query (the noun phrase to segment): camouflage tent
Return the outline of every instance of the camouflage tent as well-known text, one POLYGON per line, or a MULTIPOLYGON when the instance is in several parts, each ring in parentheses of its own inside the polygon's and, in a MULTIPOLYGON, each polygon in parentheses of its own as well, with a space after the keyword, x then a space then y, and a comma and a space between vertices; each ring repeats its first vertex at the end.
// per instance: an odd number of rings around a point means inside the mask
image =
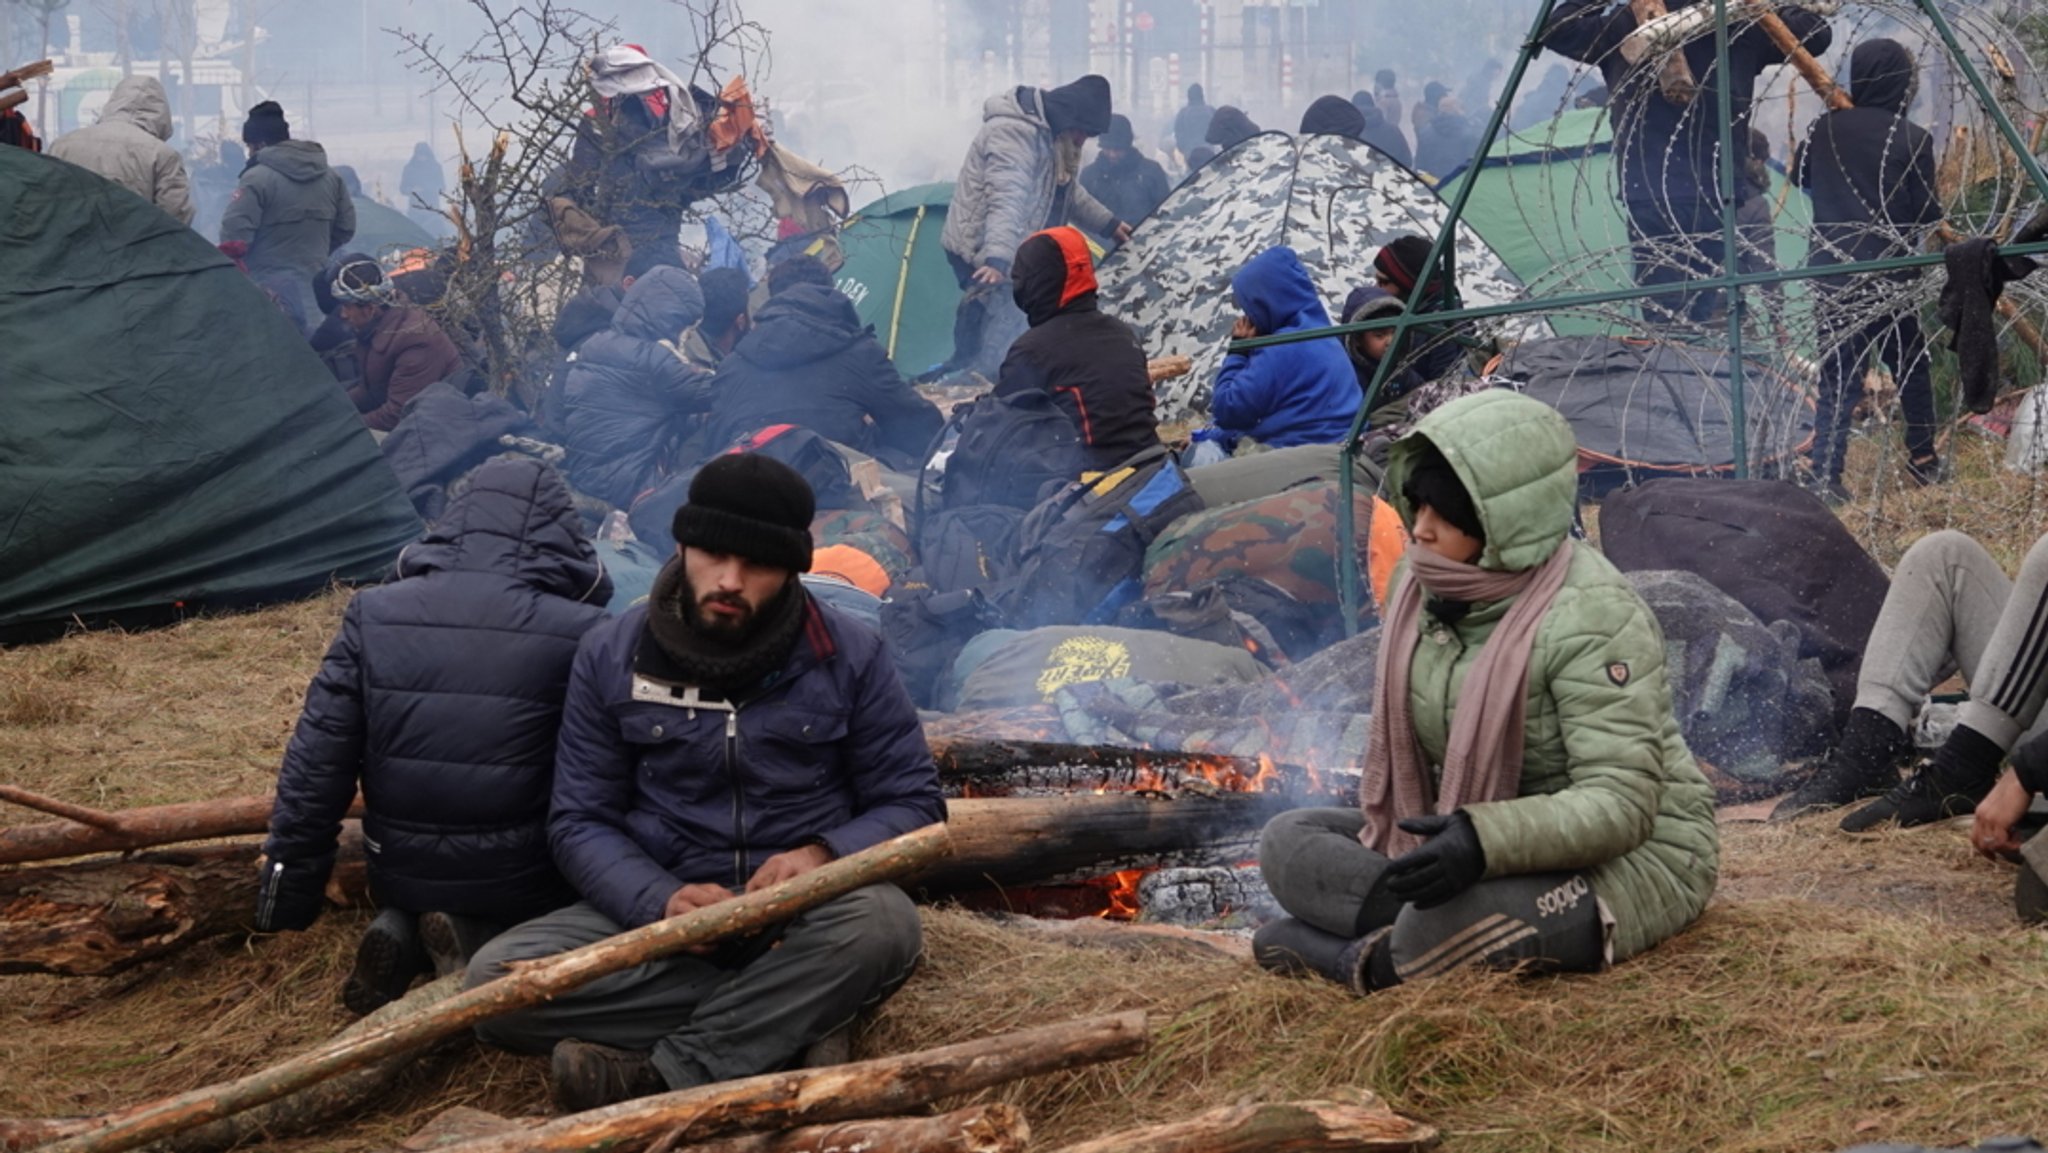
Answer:
MULTIPOLYGON (((1292 245, 1309 269, 1333 315, 1352 288, 1372 282, 1371 260, 1380 246, 1402 233, 1434 237, 1448 214, 1447 205, 1418 175, 1364 143, 1337 136, 1263 133, 1233 147, 1194 173, 1139 227, 1132 241, 1104 260, 1098 274, 1102 307, 1137 328, 1151 357, 1182 353, 1195 359, 1194 372, 1162 386, 1158 403, 1161 420, 1180 420, 1203 408, 1237 312, 1229 288, 1231 277, 1252 256, 1269 246, 1292 245)), ((1455 252, 1459 287, 1468 305, 1502 303, 1525 296, 1521 283, 1477 231, 1461 222, 1455 252)), ((1521 338, 1549 335, 1547 324, 1518 318, 1499 331, 1521 338)))

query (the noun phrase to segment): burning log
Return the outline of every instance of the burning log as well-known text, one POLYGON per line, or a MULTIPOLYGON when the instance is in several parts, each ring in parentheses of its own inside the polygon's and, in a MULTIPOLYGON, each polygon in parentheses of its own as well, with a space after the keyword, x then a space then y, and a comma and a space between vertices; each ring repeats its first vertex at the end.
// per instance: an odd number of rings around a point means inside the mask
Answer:
POLYGON ((1138 883, 1135 903, 1139 914, 1145 921, 1181 926, 1209 925, 1237 915, 1246 915, 1256 924, 1282 914, 1256 865, 1240 865, 1231 867, 1169 868, 1149 872, 1138 883))
MULTIPOLYGON (((266 832, 273 800, 271 796, 259 796, 140 808, 105 814, 113 828, 66 820, 0 829, 0 865, 15 864, 151 848, 165 845, 266 832)), ((350 817, 361 816, 360 801, 351 807, 350 817)))
POLYGON ((45 1146, 49 1153, 116 1153, 155 1142, 282 1098, 345 1073, 417 1051, 471 1029, 476 1023, 548 1000, 603 977, 701 945, 760 930, 851 891, 925 869, 951 851, 945 826, 931 826, 834 862, 794 879, 674 918, 666 919, 522 968, 501 979, 461 993, 427 1009, 244 1077, 106 1115, 95 1130, 45 1146))
MULTIPOLYGON (((445 1147, 449 1153, 565 1153, 572 1150, 619 1148, 666 1132, 679 1147, 731 1135, 892 1115, 920 1108, 940 1099, 983 1090, 1023 1078, 1139 1055, 1148 1047, 1148 1033, 1142 1011, 1066 1022, 918 1052, 831 1067, 769 1074, 656 1095, 561 1118, 533 1130, 506 1133, 445 1147)), ((737 1149, 782 1149, 772 1144, 737 1149)))
POLYGON ((1349 1105, 1326 1101, 1301 1101, 1220 1108, 1183 1121, 1127 1130, 1112 1135, 1063 1147, 1055 1153, 1390 1153, 1418 1153, 1436 1147, 1439 1133, 1432 1127, 1403 1117, 1380 1105, 1349 1105))
POLYGON ((890 1153, 1021 1153, 1029 1147, 1030 1128, 1020 1109, 1001 1103, 967 1108, 935 1117, 889 1118, 808 1127, 783 1133, 749 1135, 684 1147, 663 1140, 650 1149, 648 1153, 849 1153, 861 1150, 886 1150, 890 1153))
POLYGON ((1347 795, 1356 788, 1301 766, 1273 763, 1269 758, 1020 740, 953 739, 933 739, 932 749, 942 780, 965 796, 1152 790, 1209 789, 1234 793, 1283 793, 1301 800, 1318 797, 1347 795))
MULTIPOLYGON (((102 859, 55 866, 0 871, 0 973, 46 973, 67 976, 103 976, 118 973, 211 936, 246 928, 253 908, 259 845, 246 843, 117 859, 102 859)), ((352 902, 368 896, 360 836, 344 839, 330 889, 352 902)))
POLYGON ((1066 878, 1085 879, 1122 869, 1173 863, 1198 864, 1236 863, 1254 855, 1258 833, 1273 815, 1299 805, 1295 799, 1266 793, 1194 794, 1190 793, 1111 793, 1042 798, 967 799, 949 802, 949 821, 955 848, 952 858, 919 874, 912 883, 934 894, 1001 886, 1042 884, 1066 878))

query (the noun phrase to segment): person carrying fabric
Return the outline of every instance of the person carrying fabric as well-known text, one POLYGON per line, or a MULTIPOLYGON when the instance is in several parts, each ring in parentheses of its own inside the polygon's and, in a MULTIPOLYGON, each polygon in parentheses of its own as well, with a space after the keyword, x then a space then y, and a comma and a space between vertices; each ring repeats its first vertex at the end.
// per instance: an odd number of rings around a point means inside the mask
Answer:
POLYGON ((181 156, 166 143, 174 132, 168 97, 161 82, 154 77, 137 75, 124 78, 113 90, 96 124, 76 130, 50 143, 47 155, 88 169, 154 203, 181 224, 191 225, 195 217, 190 182, 181 156))
POLYGON ((1259 867, 1287 917, 1259 930, 1254 955, 1270 970, 1319 973, 1364 994, 1471 964, 1589 972, 1640 953, 1678 933, 1699 916, 1716 885, 1718 846, 1712 791, 1685 745, 1673 709, 1662 635, 1648 607, 1598 551, 1570 540, 1577 488, 1577 446, 1567 422, 1549 406, 1505 390, 1454 400, 1429 415, 1394 446, 1386 481, 1413 541, 1396 571, 1385 611, 1361 809, 1305 809, 1281 814, 1262 833, 1259 867))
MULTIPOLYGON (((550 827, 555 860, 583 901, 501 935, 477 955, 464 980, 471 989, 504 975, 511 964, 547 957, 762 889, 946 817, 939 781, 919 719, 878 632, 811 598, 797 576, 811 568, 814 497, 800 474, 767 456, 719 456, 696 475, 672 525, 678 546, 648 600, 586 634, 570 673, 558 747, 550 827)), ((908 897, 893 885, 877 883, 823 904, 761 934, 638 967, 477 1027, 481 1040, 520 1052, 551 1053, 554 1102, 565 1112, 787 1068, 812 1046, 905 982, 921 953, 920 920, 908 897)))
POLYGON ((529 458, 499 458, 481 466, 463 482, 440 520, 398 559, 396 581, 357 593, 311 686, 282 762, 264 853, 256 925, 262 931, 301 930, 318 917, 343 818, 360 786, 371 893, 381 910, 365 933, 342 994, 347 1007, 363 1015, 399 997, 428 964, 446 974, 463 967, 476 946, 504 928, 569 904, 576 896, 556 869, 548 845, 547 818, 563 698, 580 639, 603 620, 613 587, 582 529, 566 487, 550 467, 529 458))
POLYGON ((468 376, 461 355, 435 319, 422 309, 402 304, 393 285, 374 260, 362 259, 340 265, 329 287, 340 319, 355 334, 360 378, 347 392, 366 425, 376 432, 389 432, 399 424, 407 404, 430 385, 440 381, 465 382, 468 376))
MULTIPOLYGON (((1878 260, 1921 252, 1927 229, 1940 221, 1943 211, 1935 186, 1935 148, 1929 132, 1906 117, 1919 81, 1912 54, 1896 41, 1880 38, 1858 43, 1850 57, 1850 90, 1854 108, 1827 111, 1815 120, 1794 164, 1797 181, 1811 193, 1813 220, 1811 267, 1878 260)), ((1908 269, 1875 276, 1833 276, 1816 279, 1816 310, 1824 355, 1810 459, 1816 485, 1827 495, 1847 500, 1841 482, 1854 412, 1862 398, 1865 364, 1872 359, 1888 364, 1897 378, 1908 454, 1907 477, 1917 485, 1935 481, 1940 464, 1935 445, 1937 418, 1929 352, 1915 308, 1896 303, 1902 287, 1919 277, 1920 270, 1908 269)))
POLYGON ((243 264, 252 280, 286 301, 287 311, 295 311, 302 323, 320 314, 312 297, 312 280, 332 254, 353 238, 356 226, 354 207, 342 179, 329 167, 324 149, 317 142, 294 140, 281 105, 267 100, 252 108, 241 132, 251 156, 221 221, 219 248, 243 264))
MULTIPOLYGON (((1341 340, 1317 339, 1226 355, 1214 385, 1209 411, 1215 428, 1229 442, 1248 439, 1268 449, 1343 441, 1363 399, 1341 340)), ((1233 341, 1330 326, 1312 277, 1292 248, 1278 245, 1255 256, 1233 278, 1231 290, 1240 315, 1230 335, 1233 341)))
POLYGON ((714 401, 706 445, 714 453, 759 430, 778 424, 797 424, 833 441, 877 458, 893 471, 916 468, 944 423, 935 405, 908 384, 818 258, 798 255, 769 270, 771 296, 753 317, 748 330, 722 362, 710 389, 714 401))
MULTIPOLYGON (((579 344, 562 389, 561 409, 567 430, 565 471, 576 489, 623 510, 676 466, 677 447, 692 433, 694 415, 709 411, 712 401, 711 376, 689 365, 676 351, 673 340, 703 313, 702 295, 693 276, 678 267, 656 262, 628 286, 609 327, 579 344)), ((636 253, 635 259, 660 260, 659 253, 636 253)))
MULTIPOLYGON (((1621 54, 1622 44, 1639 26, 1632 6, 1603 0, 1562 0, 1539 37, 1544 48, 1600 68, 1614 109, 1614 151, 1621 169, 1621 198, 1632 235, 1636 281, 1646 288, 1719 275, 1724 265, 1721 205, 1716 159, 1720 137, 1716 35, 1711 14, 1677 50, 1696 82, 1689 101, 1673 102, 1658 83, 1668 53, 1652 52, 1632 66, 1621 54)), ((1755 19, 1732 11, 1728 37, 1731 140, 1746 140, 1756 80, 1764 68, 1785 64, 1787 57, 1755 19)), ((1643 301, 1643 316, 1653 324, 1707 321, 1720 305, 1718 292, 1676 289, 1643 301)), ((1777 4, 1769 6, 1809 52, 1820 57, 1832 44, 1832 31, 1826 19, 1800 4, 1777 4)), ((1736 205, 1762 193, 1737 166, 1736 205)), ((1666 6, 1675 14, 1714 0, 1675 0, 1666 6)))
POLYGON ((1045 392, 1075 423, 1091 468, 1107 470, 1160 443, 1154 407, 1155 399, 1144 353, 1130 327, 1099 309, 1095 275, 1086 240, 1075 228, 1063 227, 1036 233, 1019 248, 1013 268, 1014 295, 1032 327, 1010 347, 993 393, 998 397, 1033 389, 1045 392))
POLYGON ((1102 204, 1079 180, 1084 142, 1109 130, 1113 111, 1109 81, 1099 75, 1088 75, 1052 90, 1021 86, 990 97, 983 106, 983 123, 960 167, 940 243, 964 294, 955 316, 955 350, 947 368, 991 375, 1010 344, 1027 326, 1002 287, 1017 249, 1032 232, 1071 223, 1108 240, 1127 241, 1131 226, 1102 204))
POLYGON ((1081 180, 1084 187, 1120 220, 1135 226, 1164 201, 1172 187, 1163 168, 1139 149, 1131 123, 1123 115, 1112 115, 1109 129, 1099 139, 1099 155, 1082 171, 1081 180))
POLYGON ((1944 530, 1920 538, 1900 558, 1862 658, 1855 703, 1839 741, 1801 787, 1778 804, 1772 818, 1779 820, 1883 794, 1841 819, 1843 831, 1862 832, 1892 823, 1909 828, 1968 813, 1991 791, 2007 755, 2048 766, 2048 742, 2039 741, 2042 706, 2048 699, 2048 654, 2038 642, 2039 621, 2048 615, 2048 536, 2035 541, 2012 581, 1982 545, 1961 532, 1944 530), (1900 781, 1899 770, 1913 755, 1912 726, 1926 695, 1954 671, 1960 671, 1972 694, 1932 763, 1900 781))
POLYGON ((682 266, 678 240, 684 212, 691 201, 714 190, 708 181, 712 166, 695 97, 688 83, 637 45, 619 44, 597 53, 584 66, 597 99, 579 121, 562 183, 575 202, 600 221, 621 227, 634 252, 652 252, 663 264, 682 266))

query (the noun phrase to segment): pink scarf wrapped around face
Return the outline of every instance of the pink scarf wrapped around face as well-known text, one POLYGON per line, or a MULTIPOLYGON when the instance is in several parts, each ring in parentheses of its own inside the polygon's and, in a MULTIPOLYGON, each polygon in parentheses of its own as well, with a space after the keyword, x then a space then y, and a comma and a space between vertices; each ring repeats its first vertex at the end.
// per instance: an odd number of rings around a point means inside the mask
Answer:
POLYGON ((1384 618, 1361 799, 1365 822, 1360 842, 1387 856, 1398 856, 1421 842, 1396 826, 1399 819, 1452 812, 1467 804, 1513 798, 1518 792, 1522 765, 1528 676, 1533 644, 1542 621, 1564 582, 1574 546, 1567 539, 1542 565, 1515 573, 1492 572, 1442 557, 1421 546, 1408 549, 1409 577, 1394 590, 1384 618), (1409 675, 1420 637, 1425 591, 1445 600, 1481 603, 1515 600, 1473 660, 1455 705, 1439 788, 1433 788, 1429 768, 1415 737, 1409 675))

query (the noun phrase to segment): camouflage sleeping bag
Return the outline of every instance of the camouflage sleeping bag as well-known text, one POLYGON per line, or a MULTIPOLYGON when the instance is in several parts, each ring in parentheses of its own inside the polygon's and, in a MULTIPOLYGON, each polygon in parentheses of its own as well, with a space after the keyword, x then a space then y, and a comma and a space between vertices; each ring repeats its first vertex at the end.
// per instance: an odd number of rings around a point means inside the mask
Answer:
MULTIPOLYGON (((1336 608, 1340 601, 1337 553, 1339 485, 1327 481, 1306 485, 1263 498, 1189 515, 1173 523, 1148 549, 1145 561, 1145 592, 1148 597, 1191 589, 1231 571, 1271 582, 1305 604, 1336 608)), ((1353 500, 1361 541, 1368 535, 1372 516, 1372 492, 1358 487, 1353 500)))
POLYGON ((851 546, 870 556, 895 581, 899 581, 915 567, 915 557, 908 535, 880 513, 863 509, 820 510, 810 529, 814 544, 819 549, 835 545, 851 546))

